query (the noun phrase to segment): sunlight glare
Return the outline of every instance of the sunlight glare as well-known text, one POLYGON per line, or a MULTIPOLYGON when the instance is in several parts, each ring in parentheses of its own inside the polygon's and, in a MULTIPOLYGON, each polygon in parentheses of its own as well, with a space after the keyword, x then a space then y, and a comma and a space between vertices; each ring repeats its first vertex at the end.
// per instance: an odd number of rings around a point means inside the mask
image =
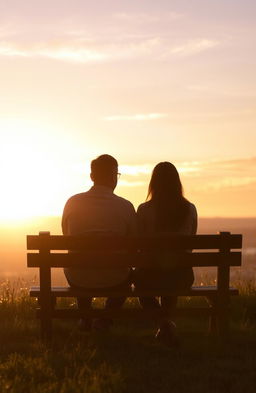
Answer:
MULTIPOLYGON (((56 213, 56 207, 59 212, 63 206, 56 206, 59 201, 59 194, 60 186, 64 181, 62 177, 60 158, 58 154, 58 143, 55 139, 50 128, 35 128, 30 124, 14 121, 9 121, 1 125, 1 129, 5 132, 1 134, 0 160, 1 170, 1 181, 2 191, 0 197, 0 220, 20 220, 37 215, 50 215, 56 213)), ((65 154, 64 150, 61 154, 65 154)))

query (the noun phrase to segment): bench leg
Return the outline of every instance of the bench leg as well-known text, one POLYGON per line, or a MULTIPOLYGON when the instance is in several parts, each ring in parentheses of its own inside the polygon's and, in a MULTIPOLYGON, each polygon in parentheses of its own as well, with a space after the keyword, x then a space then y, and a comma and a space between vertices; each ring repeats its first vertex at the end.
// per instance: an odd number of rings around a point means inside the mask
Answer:
POLYGON ((228 304, 224 305, 223 304, 219 307, 218 312, 218 329, 219 335, 220 337, 225 339, 228 337, 230 328, 229 323, 230 316, 228 304))
POLYGON ((229 312, 229 299, 218 299, 215 297, 208 297, 207 299, 211 309, 211 313, 209 319, 209 334, 213 335, 217 335, 223 338, 227 337, 229 333, 229 321, 230 317, 229 312))
POLYGON ((216 310, 216 299, 213 297, 207 297, 207 300, 209 304, 210 310, 209 322, 208 327, 208 331, 209 335, 217 335, 218 329, 217 319, 216 310))
POLYGON ((52 336, 52 321, 51 317, 46 316, 41 318, 41 339, 44 340, 48 341, 51 340, 52 336))
POLYGON ((57 297, 52 297, 50 300, 50 307, 41 300, 43 299, 38 298, 38 303, 40 307, 40 327, 41 339, 47 341, 51 340, 52 336, 52 320, 51 313, 55 308, 57 299, 55 298, 57 297))

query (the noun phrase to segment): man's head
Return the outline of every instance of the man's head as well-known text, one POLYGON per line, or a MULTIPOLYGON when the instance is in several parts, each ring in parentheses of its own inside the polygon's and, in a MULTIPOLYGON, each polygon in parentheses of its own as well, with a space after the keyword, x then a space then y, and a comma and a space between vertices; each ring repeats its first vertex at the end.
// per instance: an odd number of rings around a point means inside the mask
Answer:
POLYGON ((99 185, 108 187, 114 190, 117 184, 118 167, 118 163, 116 159, 109 155, 105 154, 98 157, 91 162, 91 178, 94 183, 94 185, 99 185))

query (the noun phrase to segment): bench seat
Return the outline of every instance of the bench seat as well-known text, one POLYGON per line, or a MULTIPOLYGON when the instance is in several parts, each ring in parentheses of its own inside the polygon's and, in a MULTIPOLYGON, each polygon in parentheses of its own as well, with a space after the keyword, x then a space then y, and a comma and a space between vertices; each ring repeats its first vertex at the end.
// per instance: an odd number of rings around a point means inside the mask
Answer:
MULTIPOLYGON (((54 297, 84 297, 88 296, 97 297, 116 297, 123 296, 128 297, 151 296, 166 296, 170 295, 187 296, 195 296, 210 297, 217 293, 217 286, 203 286, 193 287, 188 290, 181 290, 177 292, 170 292, 170 290, 157 289, 143 290, 138 290, 131 288, 119 290, 100 289, 96 290, 86 290, 76 289, 69 287, 54 286, 56 287, 51 287, 51 296, 54 297)), ((38 298, 40 297, 40 286, 35 286, 30 288, 30 296, 38 298)), ((230 287, 229 290, 229 295, 233 296, 239 294, 238 289, 230 287)))
MULTIPOLYGON (((158 289, 151 290, 137 291, 132 288, 130 289, 119 291, 99 290, 97 291, 93 290, 89 291, 58 286, 58 287, 51 287, 51 294, 52 298, 65 297, 90 296, 96 297, 119 296, 133 297, 144 296, 158 296, 160 292, 163 295, 170 295, 170 291, 156 290, 158 289)), ((87 317, 94 318, 98 318, 107 317, 121 319, 132 319, 141 320, 159 318, 166 316, 166 312, 161 309, 148 310, 144 310, 140 308, 132 309, 125 308, 118 311, 119 312, 108 310, 92 308, 86 312, 87 317)), ((217 293, 217 286, 201 286, 199 287, 193 287, 189 290, 176 292, 177 296, 200 296, 209 298, 213 298, 217 293)), ((54 309, 50 310, 51 318, 64 319, 75 319, 83 317, 84 315, 83 311, 78 309, 54 309)), ((208 316, 212 314, 213 310, 209 307, 193 307, 189 308, 181 307, 176 309, 175 314, 179 316, 195 315, 200 316, 208 316)), ((30 291, 30 296, 33 297, 40 298, 40 287, 32 287, 30 291)), ((233 296, 238 295, 239 291, 235 288, 229 287, 229 295, 233 296)), ((42 314, 41 310, 37 308, 37 318, 41 318, 42 314)))

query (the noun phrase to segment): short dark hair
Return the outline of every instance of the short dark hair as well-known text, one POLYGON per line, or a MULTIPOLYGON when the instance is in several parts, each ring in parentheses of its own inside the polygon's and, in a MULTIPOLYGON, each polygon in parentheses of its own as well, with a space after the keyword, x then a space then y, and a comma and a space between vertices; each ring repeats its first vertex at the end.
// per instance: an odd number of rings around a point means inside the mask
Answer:
POLYGON ((96 182, 97 181, 101 181, 106 179, 113 175, 113 173, 117 172, 118 164, 117 160, 113 157, 112 156, 107 154, 104 154, 91 161, 91 172, 96 182))

